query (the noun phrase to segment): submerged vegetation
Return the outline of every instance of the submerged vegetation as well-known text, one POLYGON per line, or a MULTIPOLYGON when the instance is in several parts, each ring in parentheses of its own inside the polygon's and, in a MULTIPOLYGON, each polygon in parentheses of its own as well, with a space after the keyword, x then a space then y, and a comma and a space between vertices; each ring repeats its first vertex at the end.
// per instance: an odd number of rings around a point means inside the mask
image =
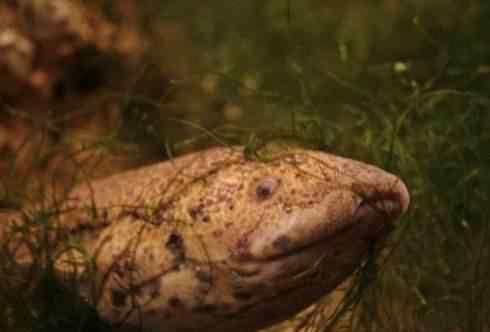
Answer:
MULTIPOLYGON (((0 85, 0 209, 24 209, 33 224, 48 227, 45 217, 52 205, 29 211, 32 202, 58 202, 74 183, 211 145, 245 144, 251 152, 271 140, 318 149, 370 162, 402 177, 411 191, 411 207, 390 238, 388 248, 375 263, 369 260, 358 272, 345 308, 355 313, 347 331, 488 331, 490 327, 490 83, 490 45, 486 35, 490 6, 483 1, 381 1, 372 3, 353 1, 231 1, 122 1, 119 6, 110 1, 98 0, 93 10, 124 31, 128 31, 139 51, 115 52, 82 52, 82 67, 76 61, 56 83, 48 97, 20 96, 0 85)), ((54 287, 48 270, 53 261, 47 245, 35 249, 46 271, 44 287, 31 291, 16 278, 18 266, 0 250, 0 331, 110 331, 108 325, 98 320, 89 305, 54 287)), ((326 332, 333 318, 323 316, 321 302, 308 319, 288 322, 307 331, 326 332)))

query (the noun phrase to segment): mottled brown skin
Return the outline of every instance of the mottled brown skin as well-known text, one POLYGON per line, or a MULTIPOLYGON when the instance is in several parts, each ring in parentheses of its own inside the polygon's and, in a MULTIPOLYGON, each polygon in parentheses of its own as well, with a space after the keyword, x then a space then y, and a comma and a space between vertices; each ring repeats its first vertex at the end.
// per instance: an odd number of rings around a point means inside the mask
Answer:
MULTIPOLYGON (((90 269, 78 251, 68 250, 59 255, 56 265, 60 279, 74 276, 80 279, 82 296, 94 302, 101 317, 118 326, 141 326, 157 332, 200 331, 254 331, 290 317, 332 290, 358 267, 372 242, 384 236, 392 227, 391 223, 407 209, 409 202, 408 192, 400 179, 374 166, 324 153, 304 150, 287 151, 265 161, 246 160, 241 147, 212 149, 80 185, 65 202, 60 216, 51 220, 58 225, 62 238, 77 243, 95 262, 96 274, 90 269), (95 293, 88 290, 95 284, 95 293)), ((29 261, 26 254, 17 254, 19 261, 29 261)))

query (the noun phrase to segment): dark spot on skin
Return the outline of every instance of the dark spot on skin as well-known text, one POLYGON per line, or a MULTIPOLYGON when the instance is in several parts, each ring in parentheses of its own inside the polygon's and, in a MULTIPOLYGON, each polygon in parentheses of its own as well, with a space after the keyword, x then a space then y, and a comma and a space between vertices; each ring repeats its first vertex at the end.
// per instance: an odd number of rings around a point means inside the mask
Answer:
POLYGON ((189 207, 188 212, 191 217, 191 218, 195 220, 203 211, 204 206, 202 203, 198 205, 190 208, 189 207))
POLYGON ((169 298, 168 303, 170 307, 174 308, 178 308, 183 306, 183 302, 177 297, 175 296, 173 296, 169 298))
POLYGON ((270 187, 263 185, 259 185, 256 189, 256 194, 258 199, 260 200, 264 200, 268 198, 272 195, 272 190, 270 187))
POLYGON ((193 220, 199 219, 203 222, 208 222, 211 220, 210 219, 209 215, 205 214, 204 209, 205 203, 201 202, 199 205, 192 207, 188 209, 188 212, 190 216, 193 220))
POLYGON ((153 224, 157 225, 161 225, 163 222, 167 220, 164 213, 160 210, 156 209, 153 214, 153 224))
POLYGON ((166 243, 166 247, 174 254, 175 258, 174 265, 175 263, 175 268, 176 268, 185 261, 185 254, 184 241, 181 235, 174 231, 169 236, 166 243))
POLYGON ((282 252, 284 252, 288 250, 291 244, 291 240, 288 236, 284 235, 282 235, 272 242, 273 247, 281 251, 282 252))
POLYGON ((157 207, 159 211, 165 211, 171 208, 172 204, 172 203, 168 201, 163 201, 163 200, 159 202, 157 207))
POLYGON ((111 289, 111 297, 112 305, 116 307, 122 307, 126 305, 126 301, 127 297, 126 293, 121 290, 113 289, 111 289))
POLYGON ((169 236, 167 241, 166 243, 166 247, 170 250, 175 252, 183 249, 183 240, 180 234, 176 233, 177 232, 172 232, 169 236))
POLYGON ((212 231, 214 232, 212 233, 214 237, 220 238, 223 234, 223 230, 214 230, 216 231, 212 231))

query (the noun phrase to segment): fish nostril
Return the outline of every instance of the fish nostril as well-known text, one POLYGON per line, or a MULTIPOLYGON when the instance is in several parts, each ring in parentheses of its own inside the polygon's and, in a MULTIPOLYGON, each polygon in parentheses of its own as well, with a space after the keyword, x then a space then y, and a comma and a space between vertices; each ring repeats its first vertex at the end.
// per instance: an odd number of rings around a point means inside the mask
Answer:
POLYGON ((410 202, 410 196, 407 187, 400 178, 396 177, 393 180, 385 181, 382 185, 370 186, 363 184, 353 184, 353 191, 361 200, 359 207, 363 205, 369 205, 380 214, 383 214, 392 219, 396 219, 405 213, 408 209, 410 202))
POLYGON ((410 197, 407 189, 404 183, 399 178, 395 183, 386 190, 380 191, 373 191, 366 194, 359 194, 362 200, 358 207, 359 211, 367 210, 369 208, 374 211, 391 219, 396 219, 406 212, 409 206, 410 197))
POLYGON ((378 192, 368 197, 363 197, 360 203, 354 213, 354 215, 357 220, 361 220, 375 218, 381 218, 389 220, 393 220, 397 218, 402 214, 403 210, 402 204, 399 198, 397 198, 397 195, 390 192, 384 193, 378 192))

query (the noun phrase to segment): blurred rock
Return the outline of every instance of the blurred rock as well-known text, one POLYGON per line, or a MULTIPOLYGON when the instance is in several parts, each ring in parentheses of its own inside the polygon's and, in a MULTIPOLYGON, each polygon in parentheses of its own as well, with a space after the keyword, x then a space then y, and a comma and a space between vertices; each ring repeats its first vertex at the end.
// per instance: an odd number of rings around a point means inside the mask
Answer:
POLYGON ((96 50, 90 56, 98 56, 111 53, 130 61, 141 54, 143 41, 132 31, 115 25, 102 16, 96 9, 85 6, 83 1, 67 0, 63 1, 43 0, 13 0, 0 3, 0 71, 3 75, 0 81, 0 94, 9 96, 14 99, 21 95, 26 96, 26 92, 39 98, 48 99, 53 96, 55 84, 67 78, 67 67, 76 66, 81 54, 87 49, 96 50))
POLYGON ((9 0, 0 2, 0 174, 2 185, 18 185, 18 181, 29 178, 40 181, 42 176, 63 179, 57 172, 66 173, 83 161, 89 168, 101 169, 94 166, 101 155, 101 149, 93 149, 93 159, 88 151, 79 154, 81 140, 107 135, 115 130, 120 123, 119 112, 114 112, 114 102, 102 97, 99 89, 124 87, 122 77, 130 76, 143 56, 145 41, 132 20, 112 21, 102 13, 101 9, 88 2, 77 0, 9 0), (17 177, 3 176, 14 170, 17 177), (83 106, 85 102, 91 102, 89 111, 83 106))

